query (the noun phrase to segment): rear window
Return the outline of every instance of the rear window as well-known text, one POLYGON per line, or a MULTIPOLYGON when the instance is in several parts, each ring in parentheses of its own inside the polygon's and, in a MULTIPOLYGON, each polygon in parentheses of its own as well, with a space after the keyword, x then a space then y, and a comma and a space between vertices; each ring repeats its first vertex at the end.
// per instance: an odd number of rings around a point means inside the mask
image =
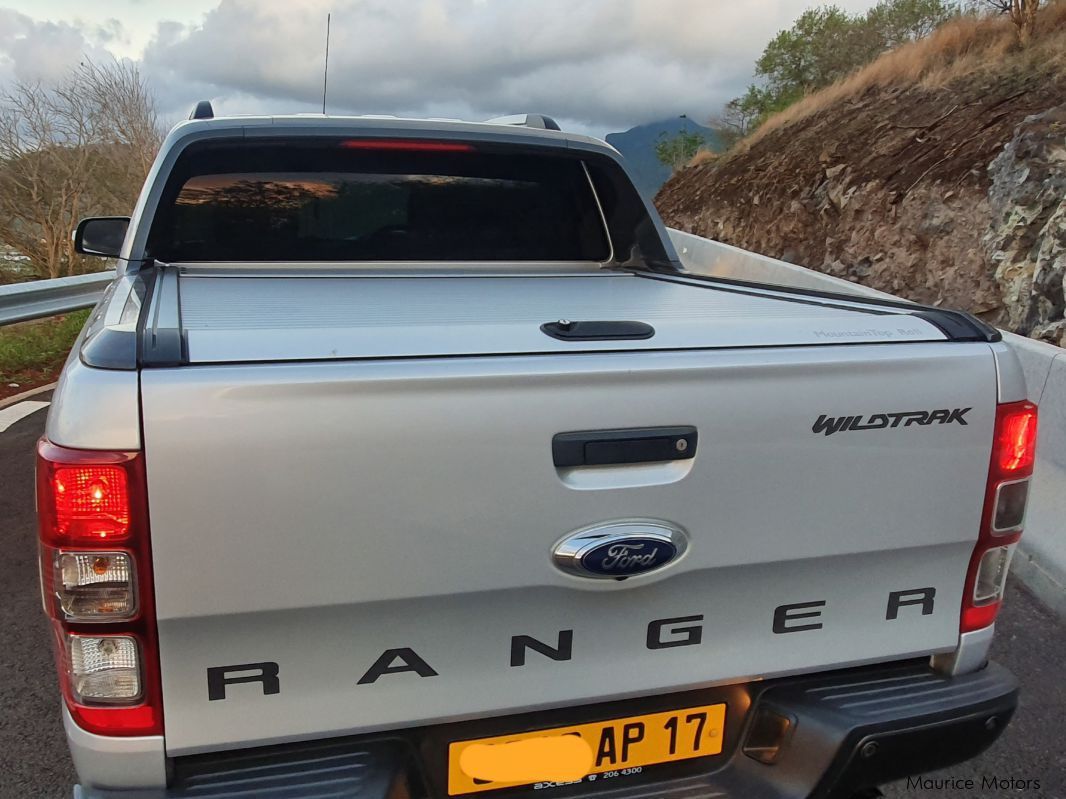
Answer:
POLYGON ((340 141, 314 144, 211 146, 183 155, 170 178, 150 236, 149 255, 167 261, 607 261, 612 254, 603 218, 582 161, 548 154, 495 153, 474 151, 404 150, 340 141))

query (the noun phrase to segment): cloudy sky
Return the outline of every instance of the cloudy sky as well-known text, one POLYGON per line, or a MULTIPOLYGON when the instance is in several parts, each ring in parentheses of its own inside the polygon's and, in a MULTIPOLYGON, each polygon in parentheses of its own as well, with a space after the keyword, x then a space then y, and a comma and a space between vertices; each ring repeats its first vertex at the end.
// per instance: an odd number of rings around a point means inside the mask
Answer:
MULTIPOLYGON (((13 80, 53 80, 87 54, 91 59, 112 56, 136 60, 149 81, 167 121, 182 119, 198 99, 213 99, 217 113, 288 113, 321 109, 323 47, 327 12, 332 12, 328 109, 334 113, 366 113, 482 119, 499 114, 535 111, 555 116, 567 128, 599 134, 682 113, 704 122, 751 80, 752 64, 768 40, 818 0, 171 0, 0 0, 0 87, 13 80)), ((834 0, 850 11, 865 10, 873 0, 834 0)))

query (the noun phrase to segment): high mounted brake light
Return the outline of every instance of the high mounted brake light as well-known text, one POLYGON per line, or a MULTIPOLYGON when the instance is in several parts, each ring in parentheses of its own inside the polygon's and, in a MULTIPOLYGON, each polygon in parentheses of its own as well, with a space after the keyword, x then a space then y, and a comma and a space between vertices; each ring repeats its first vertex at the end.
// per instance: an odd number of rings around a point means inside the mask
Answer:
POLYGON ((146 481, 142 453, 77 450, 62 448, 42 439, 37 449, 37 501, 40 543, 40 567, 45 609, 53 620, 57 668, 65 702, 74 721, 85 730, 102 735, 126 736, 162 734, 162 715, 148 526, 146 481))
POLYGON ((994 622, 1001 606, 1005 582, 1014 548, 1021 537, 1030 482, 1034 468, 1038 412, 1035 405, 1026 401, 998 405, 990 466, 979 538, 972 555, 964 591, 960 628, 961 632, 969 632, 987 627, 994 622))
POLYGON ((472 152, 476 149, 470 144, 456 142, 394 139, 384 140, 364 139, 343 140, 340 146, 346 149, 389 151, 424 152, 472 152))

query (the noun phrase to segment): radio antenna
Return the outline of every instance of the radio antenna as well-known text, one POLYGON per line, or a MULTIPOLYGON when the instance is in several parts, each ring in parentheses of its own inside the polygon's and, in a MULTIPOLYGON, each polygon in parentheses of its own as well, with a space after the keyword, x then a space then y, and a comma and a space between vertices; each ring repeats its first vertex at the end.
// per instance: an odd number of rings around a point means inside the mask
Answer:
POLYGON ((328 80, 328 62, 329 50, 330 28, 331 13, 327 13, 327 26, 325 46, 324 72, 323 79, 322 112, 324 116, 326 113, 326 103, 328 80))

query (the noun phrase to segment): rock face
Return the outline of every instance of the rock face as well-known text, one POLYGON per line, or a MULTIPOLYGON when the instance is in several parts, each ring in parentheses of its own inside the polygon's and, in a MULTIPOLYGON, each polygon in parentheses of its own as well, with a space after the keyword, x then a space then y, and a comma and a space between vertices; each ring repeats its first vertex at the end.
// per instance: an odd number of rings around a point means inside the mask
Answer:
POLYGON ((1002 294, 1008 314, 1007 325, 1016 331, 1066 347, 1066 323, 1064 319, 1066 280, 1066 105, 1060 105, 1044 113, 1027 117, 1016 129, 1014 137, 988 167, 990 176, 989 203, 992 219, 984 244, 1002 294))

